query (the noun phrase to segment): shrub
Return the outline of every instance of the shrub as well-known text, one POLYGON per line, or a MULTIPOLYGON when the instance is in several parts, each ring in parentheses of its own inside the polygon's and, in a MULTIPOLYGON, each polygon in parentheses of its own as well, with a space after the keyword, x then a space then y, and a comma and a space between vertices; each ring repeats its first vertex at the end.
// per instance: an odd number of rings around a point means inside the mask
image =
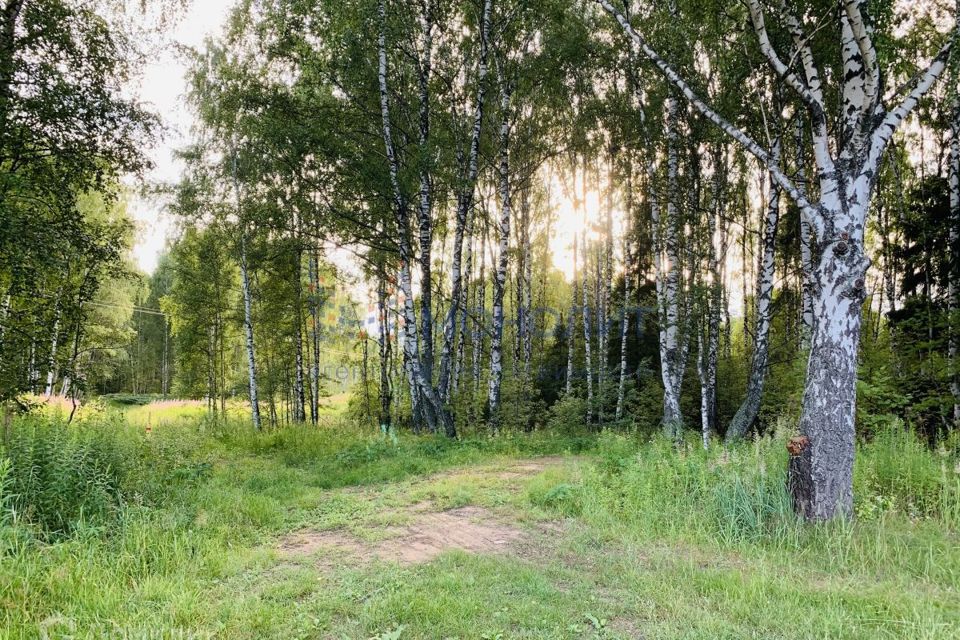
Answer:
POLYGON ((562 398, 550 408, 546 427, 551 431, 563 434, 572 434, 583 433, 586 429, 587 406, 584 399, 574 395, 567 395, 562 398))
POLYGON ((144 406, 156 401, 163 399, 163 395, 155 394, 114 393, 103 395, 101 398, 111 404, 123 406, 144 406))

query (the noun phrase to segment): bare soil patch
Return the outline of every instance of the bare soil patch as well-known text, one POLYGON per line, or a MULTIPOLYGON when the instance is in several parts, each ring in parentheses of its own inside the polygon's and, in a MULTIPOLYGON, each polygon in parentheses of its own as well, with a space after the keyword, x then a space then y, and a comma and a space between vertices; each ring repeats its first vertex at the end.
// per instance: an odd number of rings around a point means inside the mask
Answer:
POLYGON ((575 462, 583 458, 575 456, 566 456, 556 455, 522 460, 503 465, 494 465, 493 468, 487 467, 469 467, 439 472, 423 479, 426 482, 472 475, 481 475, 499 479, 512 479, 532 477, 550 468, 560 466, 566 463, 575 462))
POLYGON ((525 536, 524 531, 498 519, 493 513, 483 508, 468 506, 441 512, 415 512, 411 523, 405 527, 393 529, 389 538, 371 543, 341 531, 303 531, 292 534, 281 541, 279 551, 286 556, 306 556, 331 554, 350 557, 366 562, 375 560, 396 562, 406 565, 428 562, 445 551, 456 549, 473 553, 501 553, 525 536))
MULTIPOLYGON (((439 511, 427 500, 407 506, 402 512, 410 517, 407 525, 385 528, 378 533, 386 534, 383 539, 372 541, 363 539, 343 530, 304 530, 292 533, 280 540, 277 551, 286 558, 313 557, 322 566, 333 566, 347 560, 364 562, 385 561, 409 565, 428 562, 445 551, 456 549, 472 553, 517 553, 524 556, 524 549, 538 544, 531 532, 523 529, 487 509, 473 505, 439 511)), ((468 468, 451 470, 422 479, 423 483, 468 475, 501 479, 509 479, 529 477, 575 459, 568 456, 551 456, 519 461, 492 468, 468 468)), ((544 529, 536 537, 557 532, 544 529)))

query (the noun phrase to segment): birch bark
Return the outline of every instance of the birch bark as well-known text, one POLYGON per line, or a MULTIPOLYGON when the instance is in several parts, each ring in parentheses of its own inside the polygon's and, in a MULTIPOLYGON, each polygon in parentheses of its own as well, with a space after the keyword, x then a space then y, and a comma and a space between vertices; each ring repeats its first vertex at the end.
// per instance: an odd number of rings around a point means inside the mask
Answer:
MULTIPOLYGON (((776 237, 779 223, 781 190, 774 179, 769 179, 766 213, 763 231, 761 261, 758 271, 755 293, 755 312, 754 341, 751 367, 746 396, 728 427, 725 440, 728 444, 744 437, 754 425, 761 405, 769 356, 769 334, 772 315, 773 290, 774 286, 776 237)), ((771 156, 774 162, 779 162, 781 141, 778 137, 773 142, 771 156)))
POLYGON ((488 390, 487 409, 493 429, 498 429, 503 371, 502 345, 504 316, 504 296, 509 254, 510 224, 512 208, 512 191, 509 156, 510 130, 511 88, 506 80, 500 77, 500 98, 501 118, 499 142, 498 186, 500 199, 499 244, 496 268, 494 272, 492 315, 490 380, 488 390))
POLYGON ((409 214, 407 203, 400 184, 398 162, 394 148, 389 103, 387 50, 386 45, 386 13, 385 0, 379 0, 378 7, 380 30, 378 41, 378 70, 382 131, 391 183, 394 214, 398 235, 400 267, 399 280, 400 290, 403 296, 404 340, 404 350, 405 362, 411 387, 411 396, 416 421, 416 407, 419 406, 430 430, 435 432, 440 425, 446 434, 453 438, 456 434, 454 422, 440 401, 431 381, 426 376, 420 358, 418 335, 415 313, 411 270, 412 254, 409 214))
MULTIPOLYGON (((461 178, 462 183, 457 198, 455 232, 451 270, 451 304, 445 320, 439 379, 439 387, 446 400, 451 367, 451 357, 458 314, 465 305, 465 296, 461 292, 462 287, 461 260, 464 231, 474 200, 479 168, 479 154, 487 86, 489 42, 490 36, 492 0, 485 0, 481 17, 480 50, 473 109, 472 129, 466 167, 461 178)), ((461 366, 462 350, 456 366, 461 366)))
POLYGON ((864 234, 865 221, 880 162, 894 132, 943 73, 957 34, 956 25, 948 40, 926 68, 893 96, 898 102, 889 108, 883 103, 880 68, 861 0, 843 0, 840 20, 843 63, 842 86, 843 108, 831 149, 821 79, 802 23, 784 2, 780 7, 780 15, 792 35, 803 72, 802 78, 782 62, 766 36, 760 0, 746 0, 761 50, 774 70, 801 98, 810 114, 813 136, 812 144, 819 183, 819 200, 813 203, 781 169, 771 153, 705 103, 668 62, 655 52, 610 0, 597 0, 659 71, 703 115, 765 164, 773 178, 798 205, 816 235, 819 253, 814 272, 813 312, 814 322, 800 424, 800 435, 790 442, 789 487, 796 511, 808 520, 821 520, 853 514, 852 475, 854 458, 857 350, 861 324, 860 309, 866 295, 864 277, 870 262, 865 253, 864 234))

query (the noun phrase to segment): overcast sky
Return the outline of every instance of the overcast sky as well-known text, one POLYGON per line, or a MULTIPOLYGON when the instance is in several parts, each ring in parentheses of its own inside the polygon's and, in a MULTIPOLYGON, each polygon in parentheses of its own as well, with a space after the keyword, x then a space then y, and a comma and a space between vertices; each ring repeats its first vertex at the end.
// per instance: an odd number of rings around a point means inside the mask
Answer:
MULTIPOLYGON (((205 37, 219 33, 225 21, 228 10, 235 0, 193 0, 170 35, 170 44, 144 71, 143 76, 135 89, 140 99, 162 118, 168 131, 164 138, 149 154, 156 167, 147 178, 152 182, 168 182, 176 180, 181 170, 181 164, 174 159, 174 152, 187 144, 193 119, 184 99, 186 91, 185 77, 186 65, 177 55, 174 43, 190 46, 200 46, 205 37)), ((171 220, 163 212, 158 203, 136 198, 131 204, 131 213, 140 226, 140 232, 133 250, 134 257, 140 268, 147 272, 152 272, 171 228, 171 220)))

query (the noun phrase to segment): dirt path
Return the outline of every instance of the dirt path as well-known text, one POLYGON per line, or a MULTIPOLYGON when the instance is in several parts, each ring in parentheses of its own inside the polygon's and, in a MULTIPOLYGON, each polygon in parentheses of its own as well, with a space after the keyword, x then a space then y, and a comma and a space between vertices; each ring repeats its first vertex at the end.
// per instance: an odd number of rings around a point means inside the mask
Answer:
MULTIPOLYGON (((315 558, 320 566, 334 567, 348 561, 359 562, 385 561, 408 565, 428 562, 445 551, 456 549, 471 553, 510 553, 535 532, 521 526, 507 515, 477 506, 463 506, 451 509, 438 509, 431 501, 420 501, 405 506, 399 515, 408 522, 405 526, 386 527, 380 532, 384 537, 377 540, 362 539, 343 529, 327 530, 305 529, 291 533, 280 540, 277 549, 281 557, 289 559, 315 558)), ((433 483, 455 481, 459 479, 492 481, 519 487, 525 486, 528 480, 553 467, 579 463, 580 458, 552 456, 514 461, 505 464, 460 468, 425 477, 412 483, 411 490, 433 483)))

